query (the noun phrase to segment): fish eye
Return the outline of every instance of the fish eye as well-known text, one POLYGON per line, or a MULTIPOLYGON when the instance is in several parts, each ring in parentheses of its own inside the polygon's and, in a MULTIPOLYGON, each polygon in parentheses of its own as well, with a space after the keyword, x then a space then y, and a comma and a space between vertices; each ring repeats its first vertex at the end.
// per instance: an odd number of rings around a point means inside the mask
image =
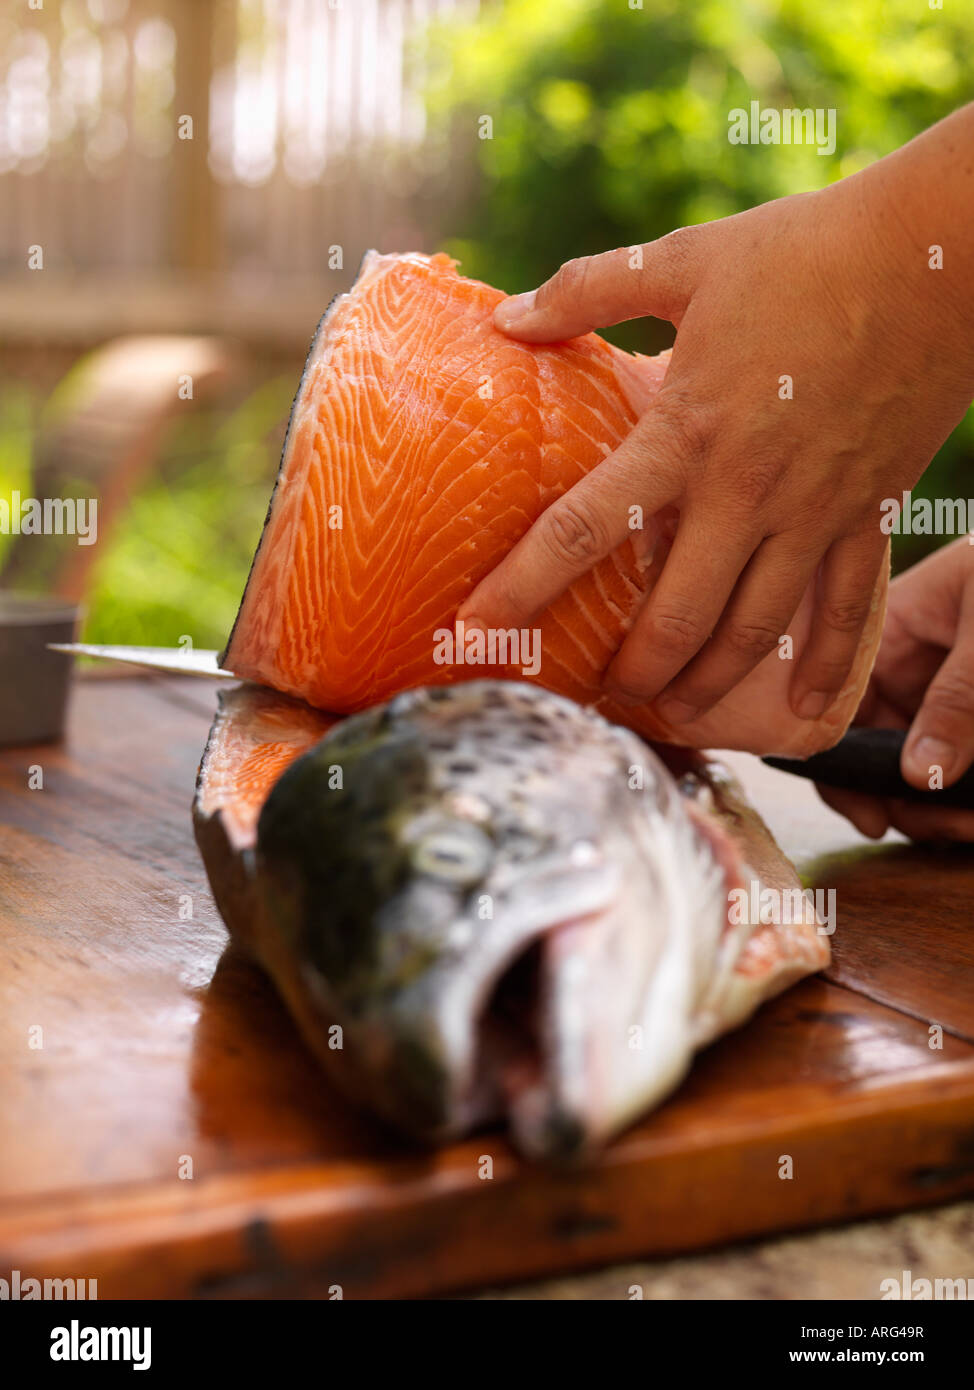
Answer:
POLYGON ((458 886, 470 886, 482 879, 488 870, 492 855, 492 847, 489 838, 474 825, 463 821, 437 826, 427 831, 412 847, 411 858, 414 868, 419 872, 458 886))

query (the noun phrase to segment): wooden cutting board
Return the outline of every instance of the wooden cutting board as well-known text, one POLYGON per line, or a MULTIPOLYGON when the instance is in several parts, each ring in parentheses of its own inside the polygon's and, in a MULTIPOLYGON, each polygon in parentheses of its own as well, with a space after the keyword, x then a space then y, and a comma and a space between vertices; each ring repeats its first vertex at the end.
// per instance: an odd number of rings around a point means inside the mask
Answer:
POLYGON ((520 1163, 497 1132, 430 1154, 405 1147, 330 1092, 265 978, 230 952, 191 836, 190 801, 196 768, 215 702, 214 688, 176 679, 128 678, 79 681, 65 745, 4 751, 0 765, 0 1276, 98 1278, 98 1297, 427 1295, 943 1201, 974 1192, 974 856, 964 850, 935 852, 890 842, 871 847, 818 802, 811 789, 740 754, 731 758, 760 809, 811 883, 838 890, 834 966, 764 1008, 754 1022, 708 1049, 679 1093, 586 1169, 552 1174, 520 1163), (931 1048, 931 1024, 943 1029, 942 1048, 931 1048))

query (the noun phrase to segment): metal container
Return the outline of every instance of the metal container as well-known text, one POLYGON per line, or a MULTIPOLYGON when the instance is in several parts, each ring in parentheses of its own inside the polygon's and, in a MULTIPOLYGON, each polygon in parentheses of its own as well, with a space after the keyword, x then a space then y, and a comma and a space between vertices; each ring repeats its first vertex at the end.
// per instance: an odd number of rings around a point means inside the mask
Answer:
POLYGON ((72 642, 81 613, 80 606, 59 598, 0 591, 0 746, 55 740, 62 735, 73 660, 69 655, 47 650, 47 642, 72 642))

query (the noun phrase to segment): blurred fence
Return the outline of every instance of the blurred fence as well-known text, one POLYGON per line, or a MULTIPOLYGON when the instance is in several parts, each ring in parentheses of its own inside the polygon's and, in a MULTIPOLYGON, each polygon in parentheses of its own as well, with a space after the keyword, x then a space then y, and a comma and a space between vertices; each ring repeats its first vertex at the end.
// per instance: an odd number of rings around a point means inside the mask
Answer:
POLYGON ((26 1, 0 7, 0 275, 24 287, 29 247, 42 246, 44 269, 57 273, 151 275, 172 271, 268 284, 335 271, 339 246, 346 282, 369 245, 401 250, 429 244, 443 188, 454 188, 450 150, 426 131, 422 94, 428 56, 424 27, 438 17, 476 13, 477 0, 48 0, 33 10, 26 1))

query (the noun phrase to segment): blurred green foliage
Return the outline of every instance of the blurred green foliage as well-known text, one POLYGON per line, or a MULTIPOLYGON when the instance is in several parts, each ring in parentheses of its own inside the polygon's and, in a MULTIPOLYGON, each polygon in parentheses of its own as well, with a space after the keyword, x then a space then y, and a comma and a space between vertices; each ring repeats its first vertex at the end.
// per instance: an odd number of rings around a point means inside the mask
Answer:
MULTIPOLYGON (((484 8, 477 23, 439 28, 431 92, 435 111, 479 165, 479 192, 442 248, 461 260, 463 271, 514 292, 536 286, 567 258, 654 239, 678 226, 719 218, 779 196, 823 186, 893 150, 970 98, 974 90, 974 6, 948 3, 936 11, 923 0, 643 0, 641 9, 622 0, 511 0, 484 8), (732 145, 728 140, 728 112, 755 99, 764 107, 836 108, 835 154, 821 156, 813 145, 732 145), (478 121, 491 116, 491 138, 480 138, 478 121)), ((916 489, 916 495, 968 496, 974 458, 974 414, 969 412, 916 489)), ((673 340, 671 327, 647 320, 610 330, 606 336, 629 349, 655 352, 673 340)), ((937 540, 895 537, 897 564, 911 563, 937 540)))
POLYGON ((226 415, 212 409, 180 422, 169 437, 158 471, 138 495, 99 563, 88 601, 90 616, 84 632, 87 641, 175 645, 188 634, 196 647, 223 647, 229 635, 264 520, 296 381, 279 377, 268 381, 226 415))
MULTIPOLYGON (((23 495, 30 495, 32 444, 36 424, 37 396, 22 384, 9 384, 0 389, 0 498, 8 501, 12 492, 18 491, 23 495)), ((14 543, 15 537, 0 531, 0 566, 8 549, 14 543)))
MULTIPOLYGON (((196 409, 175 423, 166 435, 155 468, 115 527, 107 533, 100 528, 94 571, 86 599, 88 615, 83 634, 86 641, 174 646, 188 634, 196 647, 222 647, 229 634, 265 517, 295 383, 289 375, 272 378, 231 408, 196 409)), ((29 496, 31 441, 43 416, 42 403, 22 387, 0 390, 0 496, 7 497, 14 488, 29 496)), ((14 538, 0 535, 0 561, 14 538)), ((77 542, 64 536, 65 551, 77 542)))

